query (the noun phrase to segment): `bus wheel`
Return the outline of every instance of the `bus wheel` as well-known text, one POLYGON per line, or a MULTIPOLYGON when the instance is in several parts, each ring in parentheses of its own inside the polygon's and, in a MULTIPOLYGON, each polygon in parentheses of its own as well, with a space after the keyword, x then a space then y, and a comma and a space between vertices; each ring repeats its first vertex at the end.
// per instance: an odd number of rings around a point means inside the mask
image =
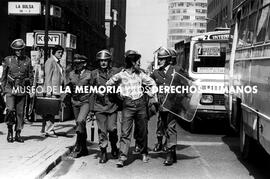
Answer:
POLYGON ((248 159, 250 157, 252 145, 252 138, 247 135, 244 130, 243 124, 243 120, 241 118, 240 129, 240 146, 241 158, 244 159, 248 159))

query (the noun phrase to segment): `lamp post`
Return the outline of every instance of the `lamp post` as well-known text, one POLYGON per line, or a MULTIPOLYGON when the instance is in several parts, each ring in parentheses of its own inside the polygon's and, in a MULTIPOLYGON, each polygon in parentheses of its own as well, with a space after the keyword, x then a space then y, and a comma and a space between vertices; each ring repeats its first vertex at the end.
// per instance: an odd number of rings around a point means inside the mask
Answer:
POLYGON ((44 63, 48 58, 48 24, 50 12, 49 11, 49 0, 44 0, 46 1, 45 4, 45 28, 44 43, 44 63))

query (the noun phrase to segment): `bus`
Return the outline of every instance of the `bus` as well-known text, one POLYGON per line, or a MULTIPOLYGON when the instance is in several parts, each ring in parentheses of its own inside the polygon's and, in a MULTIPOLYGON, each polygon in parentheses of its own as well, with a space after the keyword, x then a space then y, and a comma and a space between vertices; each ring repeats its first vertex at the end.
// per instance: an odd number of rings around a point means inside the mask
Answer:
POLYGON ((213 87, 224 87, 224 72, 226 53, 226 49, 228 48, 229 28, 221 30, 208 32, 195 36, 186 39, 175 44, 175 48, 178 53, 177 63, 185 74, 192 79, 193 79, 196 86, 201 86, 204 92, 201 93, 199 102, 195 118, 190 122, 190 128, 191 132, 195 132, 197 130, 198 122, 204 120, 213 119, 217 120, 218 119, 223 121, 227 119, 227 114, 224 103, 224 91, 220 90, 212 90, 213 87))
POLYGON ((256 88, 257 89, 251 92, 247 91, 241 92, 229 92, 225 94, 225 104, 228 114, 231 127, 238 133, 240 134, 240 146, 241 156, 246 159, 250 156, 255 146, 260 145, 270 154, 270 93, 270 16, 270 0, 243 0, 233 8, 233 21, 230 34, 231 44, 226 56, 225 73, 225 86, 232 88, 240 86, 256 88))

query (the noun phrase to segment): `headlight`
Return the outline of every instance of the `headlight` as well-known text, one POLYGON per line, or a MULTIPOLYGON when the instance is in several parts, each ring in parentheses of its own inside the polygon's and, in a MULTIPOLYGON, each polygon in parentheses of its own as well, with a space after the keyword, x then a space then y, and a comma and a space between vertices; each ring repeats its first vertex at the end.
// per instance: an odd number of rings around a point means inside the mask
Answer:
POLYGON ((213 103, 213 95, 209 95, 203 94, 200 101, 201 104, 209 104, 213 103))

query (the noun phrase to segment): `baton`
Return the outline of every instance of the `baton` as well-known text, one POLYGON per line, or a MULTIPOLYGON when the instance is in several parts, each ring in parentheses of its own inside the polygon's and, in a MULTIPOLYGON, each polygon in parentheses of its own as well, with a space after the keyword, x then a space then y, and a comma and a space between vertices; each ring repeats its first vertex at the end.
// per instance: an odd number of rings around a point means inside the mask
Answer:
POLYGON ((91 142, 95 141, 94 140, 94 132, 95 130, 94 125, 94 121, 92 119, 91 124, 91 129, 90 127, 91 135, 91 142))

